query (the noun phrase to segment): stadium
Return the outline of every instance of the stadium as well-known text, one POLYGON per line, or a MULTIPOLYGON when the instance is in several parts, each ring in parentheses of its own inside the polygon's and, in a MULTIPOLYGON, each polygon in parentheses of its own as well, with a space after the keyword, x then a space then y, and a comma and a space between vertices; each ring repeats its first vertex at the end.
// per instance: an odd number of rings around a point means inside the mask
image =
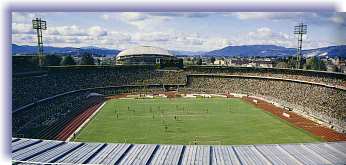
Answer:
POLYGON ((175 60, 176 58, 173 54, 166 50, 157 47, 147 46, 140 46, 132 48, 123 51, 117 55, 116 60, 116 64, 119 65, 153 65, 163 63, 166 61, 175 60))
MULTIPOLYGON (((260 164, 344 164, 346 160, 346 110, 346 75, 337 73, 287 69, 207 66, 188 66, 178 70, 161 70, 152 65, 117 65, 113 66, 85 66, 41 67, 39 71, 24 73, 13 73, 12 136, 12 154, 14 162, 25 164, 63 163, 86 164, 260 164)), ((137 55, 141 55, 140 61, 152 64, 157 61, 156 55, 173 58, 168 52, 147 47, 141 47, 123 51, 116 59, 127 64, 138 64, 137 55), (144 49, 146 53, 137 53, 144 49)))

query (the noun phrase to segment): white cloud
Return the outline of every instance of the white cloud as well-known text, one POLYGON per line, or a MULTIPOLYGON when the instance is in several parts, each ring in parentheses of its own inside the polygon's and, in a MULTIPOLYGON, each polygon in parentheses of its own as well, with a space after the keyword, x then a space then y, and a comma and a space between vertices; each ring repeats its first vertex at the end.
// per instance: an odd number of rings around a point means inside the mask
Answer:
POLYGON ((130 13, 122 13, 119 15, 119 19, 124 22, 135 27, 140 31, 150 32, 153 31, 157 31, 159 27, 162 27, 163 23, 167 21, 169 17, 161 16, 153 16, 148 13, 144 13, 132 12, 130 13))
POLYGON ((102 36, 106 36, 107 34, 107 30, 99 26, 92 26, 94 27, 90 27, 88 30, 88 35, 93 36, 98 36, 96 37, 102 36))
POLYGON ((155 25, 159 25, 159 24, 170 20, 175 19, 175 17, 197 18, 208 17, 211 13, 209 12, 123 12, 119 13, 107 13, 100 15, 100 19, 108 21, 112 19, 117 19, 123 22, 127 23, 136 27, 139 29, 144 29, 145 27, 144 25, 155 25))
POLYGON ((22 45, 29 45, 36 44, 37 40, 35 36, 34 35, 24 34, 13 34, 12 37, 12 43, 14 43, 22 45))
POLYGON ((176 37, 172 36, 172 34, 161 32, 151 32, 147 33, 138 33, 134 34, 134 35, 133 39, 139 41, 147 41, 162 42, 171 41, 176 39, 176 37))
POLYGON ((261 27, 263 28, 260 28, 253 32, 249 32, 248 34, 250 37, 259 38, 264 38, 271 37, 273 34, 271 29, 266 27, 261 27))
POLYGON ((169 17, 180 17, 197 18, 201 18, 209 16, 209 15, 213 13, 210 12, 153 12, 149 13, 146 13, 151 16, 169 17))
POLYGON ((34 34, 34 31, 31 24, 16 23, 12 23, 12 34, 34 34))
MULTIPOLYGON (((247 37, 238 37, 233 41, 234 45, 255 45, 259 44, 268 45, 275 45, 293 48, 297 47, 297 40, 296 36, 287 34, 288 33, 280 32, 273 32, 270 28, 266 27, 261 27, 263 28, 259 28, 254 31, 250 32, 247 33, 247 37)), ((336 45, 332 43, 327 41, 321 40, 314 40, 309 38, 305 35, 303 38, 303 49, 309 49, 334 45, 336 45)))
POLYGON ((106 21, 110 20, 111 16, 108 14, 103 14, 102 16, 101 14, 101 19, 106 20, 106 21))
POLYGON ((108 33, 110 35, 108 35, 111 39, 124 42, 128 42, 131 41, 132 38, 131 35, 127 34, 129 33, 124 33, 113 31, 112 31, 108 33))
POLYGON ((52 27, 47 30, 48 34, 51 35, 70 36, 93 36, 97 37, 102 36, 106 36, 108 33, 109 32, 105 29, 99 26, 93 26, 89 28, 85 29, 75 25, 71 25, 73 26, 62 26, 52 27))
POLYGON ((227 13, 223 15, 230 15, 234 16, 240 20, 250 20, 248 21, 257 20, 262 20, 281 21, 291 21, 296 23, 301 22, 303 22, 309 25, 314 24, 314 25, 323 26, 330 24, 336 24, 340 25, 345 24, 346 14, 341 12, 239 12, 235 13, 227 13))
POLYGON ((273 32, 272 29, 271 29, 267 27, 263 27, 256 29, 256 31, 248 32, 248 37, 256 39, 266 39, 271 40, 275 39, 282 40, 289 40, 291 39, 289 34, 282 32, 273 32))
POLYGON ((345 17, 344 17, 340 15, 334 15, 329 18, 332 22, 339 24, 341 24, 345 23, 345 17))
POLYGON ((290 36, 289 34, 282 32, 274 32, 271 28, 267 27, 262 27, 252 31, 248 32, 244 34, 239 34, 235 36, 233 36, 234 38, 228 42, 232 41, 232 45, 257 45, 261 44, 268 45, 275 45, 289 47, 295 47, 295 39, 291 37, 290 36))
POLYGON ((36 14, 32 13, 24 12, 12 12, 12 22, 19 23, 30 23, 32 20, 33 19, 36 17, 36 14))
POLYGON ((176 19, 175 17, 197 18, 208 17, 211 13, 205 12, 125 12, 118 15, 117 15, 120 19, 122 21, 136 27, 138 29, 144 31, 153 31, 157 30, 158 27, 162 27, 165 22, 176 19))
MULTIPOLYGON (((97 15, 95 25, 100 21, 115 21, 108 26, 84 26, 88 24, 80 24, 72 25, 61 23, 62 26, 50 26, 47 31, 44 31, 44 44, 54 46, 71 46, 75 47, 88 46, 96 46, 109 48, 122 49, 128 48, 137 45, 148 45, 161 47, 166 49, 179 50, 202 50, 206 51, 221 48, 230 45, 273 44, 288 47, 296 47, 296 40, 291 31, 284 33, 270 27, 277 27, 269 23, 266 27, 263 27, 249 31, 242 30, 239 34, 228 34, 222 35, 217 33, 213 34, 213 28, 208 31, 199 31, 196 27, 196 33, 190 33, 185 31, 191 31, 191 28, 186 29, 181 27, 180 20, 187 26, 193 27, 201 25, 199 20, 190 22, 183 19, 208 17, 212 13, 187 13, 183 12, 165 13, 158 12, 150 13, 134 13, 101 13, 97 15), (121 24, 116 28, 111 28, 117 23, 121 24), (119 26, 120 31, 117 31, 119 26)), ((308 18, 317 18, 313 21, 327 22, 332 25, 345 23, 345 17, 335 14, 327 14, 323 15, 319 13, 257 13, 217 13, 220 15, 232 15, 231 19, 235 20, 234 16, 239 19, 252 21, 256 19, 285 20, 295 20, 301 16, 308 18)), ((12 23, 13 42, 20 44, 36 44, 36 34, 31 26, 31 19, 35 14, 30 13, 20 14, 15 16, 16 22, 12 23), (25 20, 29 20, 29 23, 18 23, 25 20)), ((331 43, 320 40, 309 40, 309 38, 304 38, 303 47, 308 48, 330 45, 331 43)))
POLYGON ((12 19, 12 23, 19 23, 32 24, 32 20, 36 18, 41 18, 43 20, 48 20, 46 19, 48 15, 57 15, 63 13, 61 12, 13 12, 11 13, 12 19))
POLYGON ((204 44, 205 40, 202 39, 202 38, 190 36, 186 35, 187 36, 179 36, 176 41, 177 42, 179 43, 187 46, 187 45, 191 46, 202 45, 204 44))
POLYGON ((71 36, 84 36, 88 35, 86 31, 78 26, 74 25, 70 26, 64 26, 52 27, 47 30, 48 32, 48 34, 54 35, 71 36))
POLYGON ((128 21, 132 22, 135 21, 142 21, 148 18, 148 15, 146 13, 132 12, 124 12, 126 13, 121 13, 121 16, 128 21))
POLYGON ((239 19, 244 20, 261 19, 270 19, 274 20, 289 19, 295 19, 299 18, 299 17, 304 15, 304 13, 300 12, 237 12, 239 13, 234 13, 239 19))
POLYGON ((208 50, 218 49, 228 46, 232 45, 232 40, 227 38, 211 38, 213 37, 209 38, 205 41, 204 45, 207 49, 208 50))

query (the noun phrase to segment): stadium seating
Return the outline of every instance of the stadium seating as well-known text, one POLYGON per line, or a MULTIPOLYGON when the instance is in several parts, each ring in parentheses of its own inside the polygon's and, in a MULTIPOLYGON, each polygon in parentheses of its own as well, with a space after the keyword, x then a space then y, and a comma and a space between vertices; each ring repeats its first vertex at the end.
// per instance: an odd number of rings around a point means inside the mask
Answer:
POLYGON ((13 136, 18 137, 25 137, 45 139, 56 139, 61 131, 76 117, 90 108, 105 101, 104 95, 98 96, 86 97, 91 93, 101 93, 107 95, 115 95, 121 93, 132 93, 143 92, 156 93, 163 92, 163 87, 159 85, 160 86, 151 86, 147 87, 139 86, 128 86, 116 87, 96 88, 85 90, 76 91, 71 93, 68 93, 39 102, 27 108, 22 109, 17 111, 12 114, 12 132, 13 136))
POLYGON ((203 74, 207 73, 212 74, 225 74, 251 76, 256 76, 280 78, 300 80, 311 82, 315 82, 333 85, 346 86, 346 76, 342 74, 296 70, 278 69, 262 69, 222 67, 190 67, 180 71, 158 71, 151 67, 127 67, 63 67, 49 68, 48 74, 37 75, 28 77, 18 76, 13 77, 13 109, 16 109, 27 104, 58 94, 74 90, 88 88, 109 86, 124 85, 162 84, 184 84, 186 81, 186 75, 199 73, 203 74))
POLYGON ((217 76, 203 75, 190 75, 189 82, 189 87, 188 91, 211 93, 241 93, 249 95, 262 97, 288 107, 294 107, 294 110, 313 116, 332 125, 338 126, 341 132, 345 130, 346 108, 346 90, 307 83, 302 83, 298 81, 291 81, 276 79, 272 79, 252 77, 217 76))
POLYGON ((96 104, 103 101, 103 97, 94 97, 86 98, 86 93, 82 93, 78 94, 74 94, 59 98, 53 99, 29 109, 24 110, 13 114, 13 134, 18 136, 22 135, 26 137, 38 138, 45 139, 53 139, 60 130, 63 129, 64 125, 87 108, 96 104))
POLYGON ((180 70, 157 70, 153 67, 147 66, 105 66, 101 67, 95 66, 75 66, 73 67, 50 67, 44 68, 45 72, 38 74, 25 75, 16 73, 13 77, 12 89, 13 111, 13 135, 22 135, 26 137, 52 139, 62 130, 64 125, 70 121, 76 116, 95 103, 93 100, 85 99, 90 92, 100 93, 106 95, 114 95, 119 93, 148 92, 154 93, 165 91, 162 85, 173 84, 178 84, 182 87, 178 89, 183 92, 195 92, 224 93, 228 92, 248 94, 263 97, 289 107, 294 107, 296 111, 313 116, 339 128, 343 131, 346 126, 346 75, 334 73, 284 69, 232 67, 191 66, 180 70), (45 99, 59 94, 63 94, 62 96, 45 99), (26 105, 32 105, 25 108, 22 107, 26 105), (149 86, 142 86, 150 84, 149 86))

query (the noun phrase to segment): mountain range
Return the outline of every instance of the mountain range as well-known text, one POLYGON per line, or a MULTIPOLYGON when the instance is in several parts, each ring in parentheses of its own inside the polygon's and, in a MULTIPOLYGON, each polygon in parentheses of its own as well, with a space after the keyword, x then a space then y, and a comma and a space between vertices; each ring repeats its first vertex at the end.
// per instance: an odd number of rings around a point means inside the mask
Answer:
MULTIPOLYGON (((178 56, 211 56, 220 57, 239 56, 243 57, 256 56, 264 57, 273 56, 278 56, 282 57, 287 56, 292 56, 296 55, 296 48, 288 48, 280 46, 272 45, 244 45, 242 46, 228 46, 221 49, 209 51, 210 52, 194 51, 171 50, 172 53, 178 56)), ((102 48, 92 46, 86 47, 77 48, 71 47, 59 47, 45 46, 43 51, 47 54, 69 55, 78 56, 86 52, 93 54, 95 56, 113 56, 118 54, 122 50, 102 48)), ((346 57, 346 45, 340 45, 338 46, 332 46, 313 49, 303 50, 303 56, 308 57, 313 56, 346 57)), ((23 55, 28 54, 35 54, 37 51, 37 46, 33 46, 12 44, 12 55, 16 55, 19 54, 23 55)))
MULTIPOLYGON (((96 56, 113 56, 119 53, 120 51, 121 50, 111 49, 102 48, 91 46, 78 48, 72 47, 60 47, 44 46, 44 51, 47 55, 48 54, 67 55, 78 56, 86 52, 92 54, 96 56)), ((23 45, 12 44, 12 55, 16 55, 18 54, 25 55, 36 54, 37 52, 37 46, 33 46, 23 45)))
MULTIPOLYGON (((242 46, 228 46, 221 49, 211 51, 204 54, 206 56, 239 56, 244 57, 255 56, 259 56, 263 57, 268 56, 292 56, 296 55, 298 49, 294 48, 288 48, 280 46, 272 45, 244 45, 242 46)), ((341 57, 346 57, 346 45, 342 45, 338 46, 332 46, 313 49, 303 50, 302 53, 304 57, 318 56, 341 57)))

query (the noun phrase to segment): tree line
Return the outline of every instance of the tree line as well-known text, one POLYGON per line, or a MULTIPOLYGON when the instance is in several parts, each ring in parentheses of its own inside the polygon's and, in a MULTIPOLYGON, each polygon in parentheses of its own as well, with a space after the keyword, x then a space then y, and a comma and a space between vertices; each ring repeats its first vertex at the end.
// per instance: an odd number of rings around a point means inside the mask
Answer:
MULTIPOLYGON (((300 65, 301 66, 299 69, 311 70, 315 70, 324 71, 328 68, 326 68, 326 63, 319 58, 320 57, 314 56, 312 57, 306 58, 305 60, 301 60, 300 65)), ((274 66, 277 68, 296 68, 296 66, 297 60, 296 62, 296 57, 290 57, 286 59, 282 59, 274 66)))
POLYGON ((76 61, 72 56, 68 55, 69 56, 65 56, 51 55, 47 55, 42 57, 43 65, 46 66, 56 66, 63 65, 61 66, 74 65, 95 65, 95 60, 92 56, 92 55, 88 53, 84 53, 79 60, 76 61))

